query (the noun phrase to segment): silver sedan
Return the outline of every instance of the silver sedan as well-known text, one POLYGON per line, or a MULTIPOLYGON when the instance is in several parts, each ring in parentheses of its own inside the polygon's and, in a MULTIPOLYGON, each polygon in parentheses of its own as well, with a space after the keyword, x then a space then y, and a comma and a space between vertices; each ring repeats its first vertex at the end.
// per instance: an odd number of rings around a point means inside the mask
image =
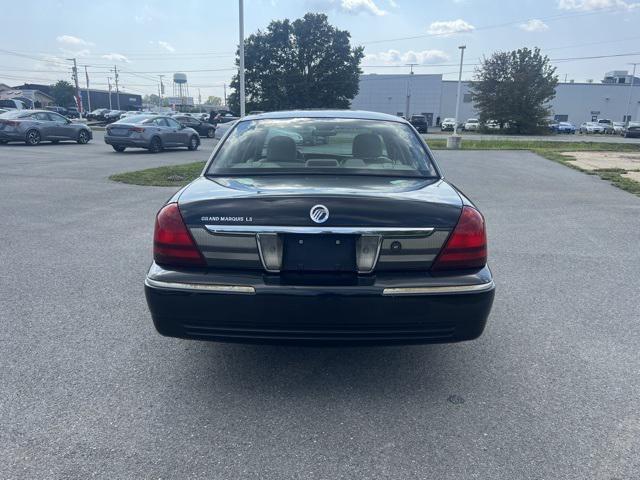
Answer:
POLYGON ((148 149, 151 153, 157 153, 168 147, 186 147, 190 150, 197 150, 200 144, 200 137, 196 131, 182 125, 174 119, 167 116, 139 115, 124 118, 108 126, 106 130, 104 139, 116 152, 122 152, 128 147, 148 149))
POLYGON ((56 113, 44 110, 12 110, 0 115, 0 145, 13 141, 21 141, 29 145, 36 145, 43 141, 50 141, 56 144, 60 141, 69 140, 75 141, 80 144, 87 144, 92 138, 92 132, 90 127, 82 123, 76 123, 56 113))

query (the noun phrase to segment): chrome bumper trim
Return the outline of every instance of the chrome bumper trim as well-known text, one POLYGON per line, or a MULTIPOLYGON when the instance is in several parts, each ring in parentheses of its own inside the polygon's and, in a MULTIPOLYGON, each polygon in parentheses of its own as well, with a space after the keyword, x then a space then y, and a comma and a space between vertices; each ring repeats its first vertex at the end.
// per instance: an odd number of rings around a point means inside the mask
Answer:
POLYGON ((224 293, 255 294, 255 288, 251 286, 235 285, 219 285, 199 284, 195 284, 171 282, 164 282, 151 279, 147 277, 145 280, 145 285, 152 288, 177 290, 202 291, 224 293))
POLYGON ((491 290, 495 288, 495 283, 492 281, 487 283, 472 285, 448 286, 418 287, 390 288, 385 288, 382 293, 385 296, 398 296, 421 295, 447 294, 466 293, 477 293, 491 290))
POLYGON ((415 228, 397 227, 343 227, 317 226, 269 226, 247 225, 206 225, 204 226, 210 233, 219 234, 234 234, 243 233, 247 234, 270 233, 316 234, 364 234, 375 235, 379 234, 408 235, 423 235, 433 233, 434 227, 419 227, 415 228))

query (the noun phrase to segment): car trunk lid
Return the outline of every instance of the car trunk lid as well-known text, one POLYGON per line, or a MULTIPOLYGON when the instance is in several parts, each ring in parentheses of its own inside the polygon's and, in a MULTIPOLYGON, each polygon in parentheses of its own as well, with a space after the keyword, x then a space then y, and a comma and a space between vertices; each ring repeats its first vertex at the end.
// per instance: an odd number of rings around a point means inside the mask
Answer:
POLYGON ((378 270, 428 269, 460 216, 462 202, 457 192, 441 179, 313 175, 308 176, 259 176, 240 178, 200 178, 187 187, 179 197, 179 207, 186 224, 209 266, 220 268, 263 268, 269 271, 315 272, 320 271, 365 273, 378 270), (321 215, 315 213, 319 208, 321 215))

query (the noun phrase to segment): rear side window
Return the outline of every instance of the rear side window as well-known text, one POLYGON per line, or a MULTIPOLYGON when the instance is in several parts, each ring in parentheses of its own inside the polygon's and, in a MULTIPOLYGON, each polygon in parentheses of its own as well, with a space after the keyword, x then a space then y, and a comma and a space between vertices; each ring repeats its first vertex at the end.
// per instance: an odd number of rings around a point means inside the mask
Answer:
POLYGON ((180 124, 175 120, 171 118, 166 118, 165 121, 168 125, 169 127, 174 128, 180 128, 180 124))

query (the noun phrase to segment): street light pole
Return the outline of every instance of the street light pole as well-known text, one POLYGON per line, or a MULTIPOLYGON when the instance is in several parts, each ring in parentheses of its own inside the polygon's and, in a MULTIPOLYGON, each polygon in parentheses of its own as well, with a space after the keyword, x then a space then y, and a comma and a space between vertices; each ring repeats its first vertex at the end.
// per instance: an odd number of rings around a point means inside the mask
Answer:
POLYGON ((407 91, 406 96, 405 115, 405 119, 409 120, 410 118, 410 113, 411 91, 411 82, 413 74, 413 67, 418 64, 414 63, 410 63, 405 65, 410 66, 410 74, 407 80, 407 91))
POLYGON ((455 120, 453 135, 457 135, 458 121, 460 100, 462 72, 463 66, 464 53, 466 46, 462 44, 459 48, 461 52, 460 61, 459 76, 458 81, 456 101, 455 120))
POLYGON ((635 78, 636 68, 638 64, 639 63, 633 63, 633 72, 631 78, 631 80, 629 90, 629 95, 626 112, 625 117, 625 123, 627 126, 631 119, 630 116, 630 110, 632 98, 633 88, 635 82, 635 78))
POLYGON ((240 116, 245 117, 245 78, 244 55, 244 21, 243 0, 239 0, 239 72, 240 116))

